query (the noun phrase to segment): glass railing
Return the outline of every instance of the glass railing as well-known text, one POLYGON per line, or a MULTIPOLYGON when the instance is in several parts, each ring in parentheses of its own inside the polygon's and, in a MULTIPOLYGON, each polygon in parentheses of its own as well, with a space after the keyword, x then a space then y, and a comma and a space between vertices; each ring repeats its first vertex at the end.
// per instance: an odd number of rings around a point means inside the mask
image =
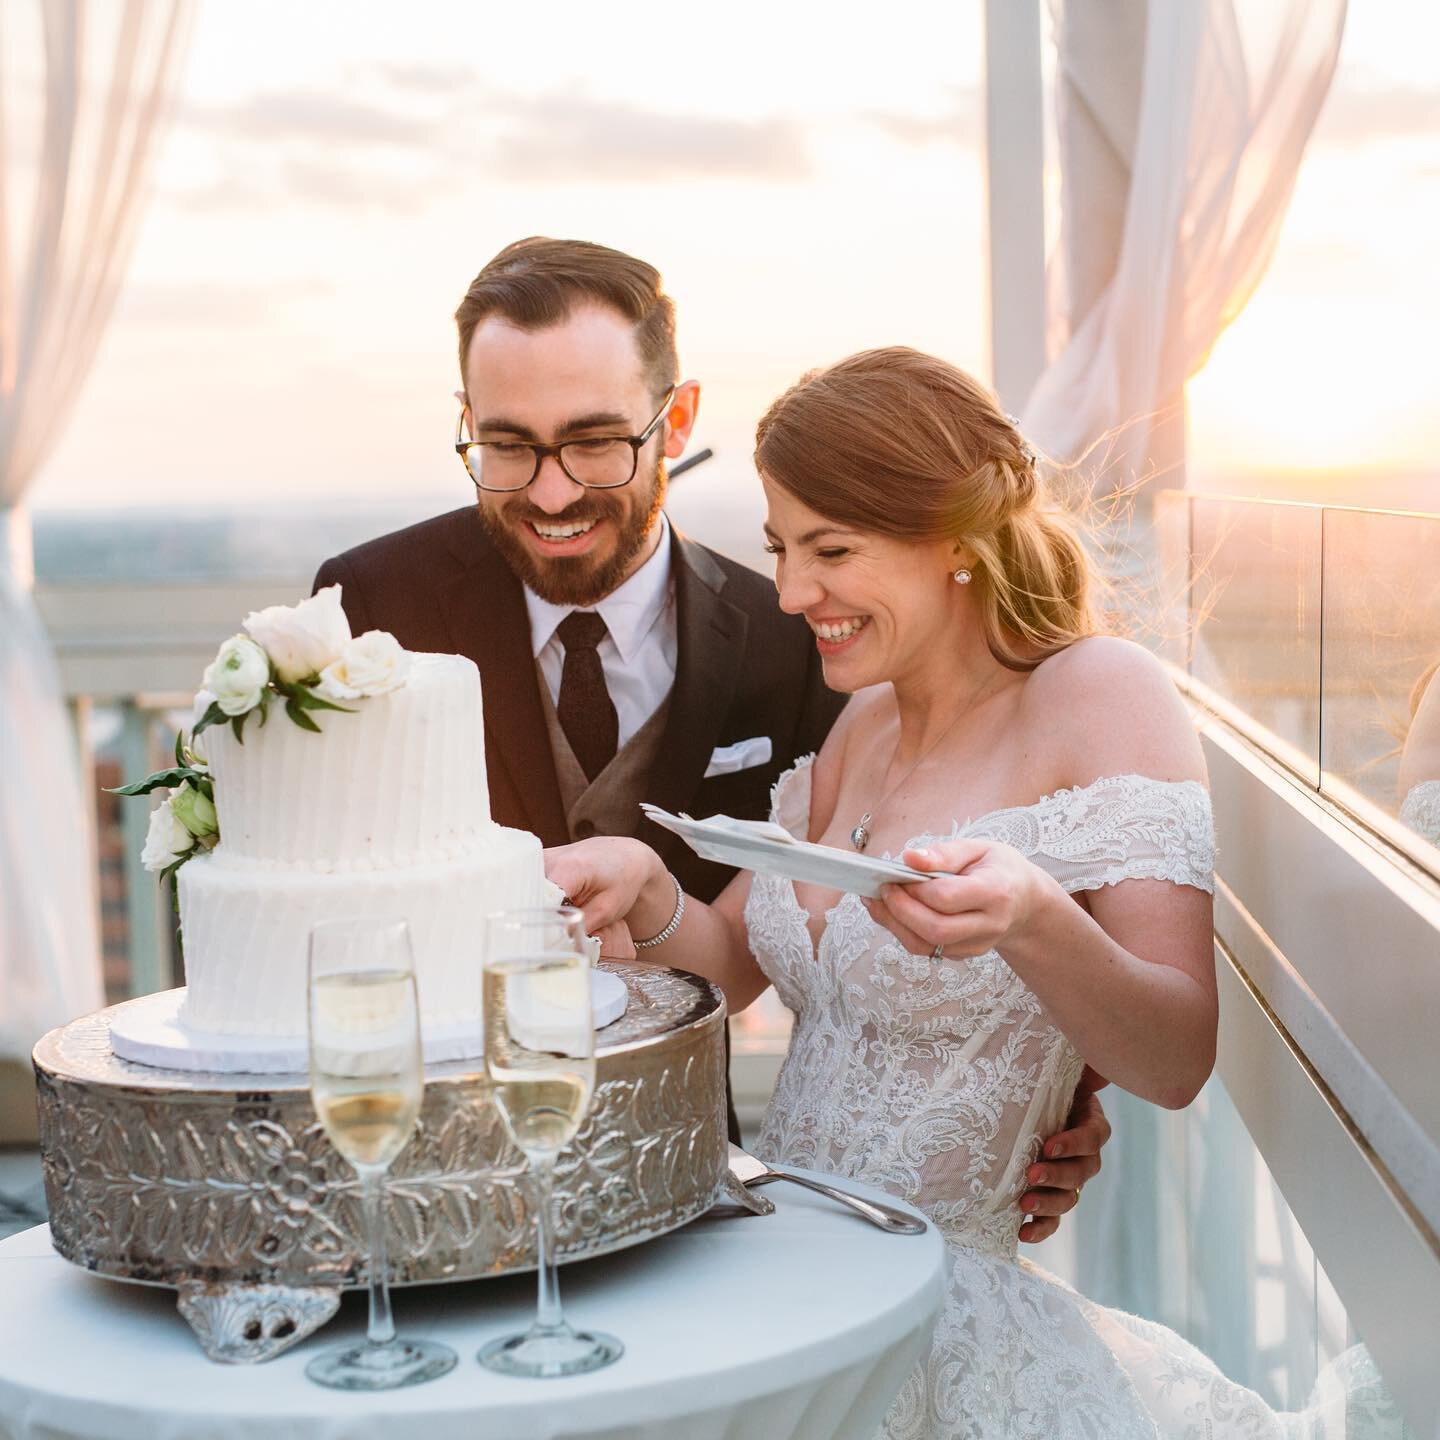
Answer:
POLYGON ((1306 1414, 1310 1429, 1294 1416, 1294 1433, 1346 1440, 1406 1440, 1420 1433, 1409 1428, 1340 1296, 1218 1076, 1213 1076, 1195 1102, 1183 1112, 1166 1112, 1110 1087, 1102 1097, 1118 1138, 1107 1149, 1103 1168, 1054 1239, 1033 1252, 1033 1258, 1097 1302, 1162 1322, 1183 1335, 1216 1364, 1226 1377, 1256 1392, 1272 1409, 1306 1414))
POLYGON ((1227 720, 1309 787, 1436 876, 1440 871, 1440 515, 1244 500, 1169 491, 1157 498, 1156 518, 1161 594, 1153 608, 1155 644, 1176 666, 1194 697, 1227 720))

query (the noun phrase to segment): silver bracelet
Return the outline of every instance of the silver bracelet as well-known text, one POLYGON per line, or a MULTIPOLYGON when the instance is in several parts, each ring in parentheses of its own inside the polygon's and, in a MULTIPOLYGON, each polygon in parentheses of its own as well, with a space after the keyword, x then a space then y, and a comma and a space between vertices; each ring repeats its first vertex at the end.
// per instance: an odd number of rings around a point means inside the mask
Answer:
POLYGON ((676 890, 676 905, 672 917, 662 930, 650 938, 642 940, 632 939, 632 943, 637 950, 658 946, 668 940, 677 930, 685 913, 686 897, 678 879, 667 870, 668 875, 676 890))

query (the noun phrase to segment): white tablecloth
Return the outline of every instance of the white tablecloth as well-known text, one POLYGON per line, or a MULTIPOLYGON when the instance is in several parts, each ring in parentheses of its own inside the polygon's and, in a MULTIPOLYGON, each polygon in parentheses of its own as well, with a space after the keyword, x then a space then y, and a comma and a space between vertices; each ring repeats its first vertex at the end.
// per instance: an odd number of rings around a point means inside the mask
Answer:
POLYGON ((775 1216, 703 1220, 654 1242, 561 1270, 562 1293, 570 1319, 615 1333, 628 1347, 619 1364, 588 1376, 542 1381, 496 1377, 473 1358, 483 1340, 529 1323, 534 1297, 532 1276, 395 1290, 396 1325, 402 1333, 443 1340, 461 1355, 455 1372, 429 1384, 373 1396, 333 1392, 307 1382, 303 1367, 317 1350, 363 1334, 365 1297, 348 1295, 337 1318, 294 1349, 261 1366, 211 1364, 175 1308, 173 1292, 99 1279, 55 1256, 43 1225, 0 1242, 0 1435, 7 1440, 342 1440, 563 1440, 747 1440, 869 1440, 931 1332, 943 1296, 944 1246, 934 1228, 917 1237, 888 1236, 820 1196, 778 1183, 766 1189, 778 1206, 775 1216))

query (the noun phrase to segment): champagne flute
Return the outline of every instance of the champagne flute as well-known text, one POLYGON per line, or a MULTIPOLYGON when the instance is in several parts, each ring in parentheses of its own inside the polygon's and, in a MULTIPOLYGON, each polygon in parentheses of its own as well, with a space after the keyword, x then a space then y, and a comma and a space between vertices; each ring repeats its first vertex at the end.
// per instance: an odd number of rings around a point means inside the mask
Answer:
POLYGON ((382 1203, 387 1169, 409 1140, 418 1118, 424 1088, 417 997, 409 931, 405 921, 345 920, 318 924, 311 932, 309 954, 309 1051, 312 1101, 328 1138, 359 1173, 369 1254, 369 1320, 366 1341, 328 1350, 311 1361, 305 1373, 316 1383, 337 1389, 379 1391, 422 1382, 446 1374, 458 1361, 454 1351, 440 1343, 396 1338, 388 1295, 386 1243, 382 1203))
POLYGON ((623 1352, 622 1342, 604 1333, 577 1331, 564 1320, 559 1299, 552 1203, 554 1166, 559 1152, 573 1139, 591 1104, 595 1082, 594 1035, 590 983, 590 946, 580 912, 568 906, 506 913, 489 918, 483 980, 485 1066, 507 1131, 529 1162, 536 1223, 538 1290, 537 1319, 527 1331, 504 1336, 485 1345, 478 1354, 481 1365, 504 1374, 544 1378, 585 1373, 613 1363, 623 1352))

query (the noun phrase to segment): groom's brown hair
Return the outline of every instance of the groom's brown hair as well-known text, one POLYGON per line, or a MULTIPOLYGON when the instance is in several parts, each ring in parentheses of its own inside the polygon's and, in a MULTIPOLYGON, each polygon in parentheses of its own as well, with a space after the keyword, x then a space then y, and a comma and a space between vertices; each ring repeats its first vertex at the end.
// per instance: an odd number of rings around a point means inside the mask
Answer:
POLYGON ((455 314, 458 330, 460 370, 463 380, 470 341, 478 324, 496 314, 523 330, 539 330, 563 323, 577 306, 588 302, 608 306, 633 324, 642 364, 657 399, 679 379, 673 302, 664 291, 660 271, 631 255, 586 241, 530 237, 506 246, 476 275, 455 314))

